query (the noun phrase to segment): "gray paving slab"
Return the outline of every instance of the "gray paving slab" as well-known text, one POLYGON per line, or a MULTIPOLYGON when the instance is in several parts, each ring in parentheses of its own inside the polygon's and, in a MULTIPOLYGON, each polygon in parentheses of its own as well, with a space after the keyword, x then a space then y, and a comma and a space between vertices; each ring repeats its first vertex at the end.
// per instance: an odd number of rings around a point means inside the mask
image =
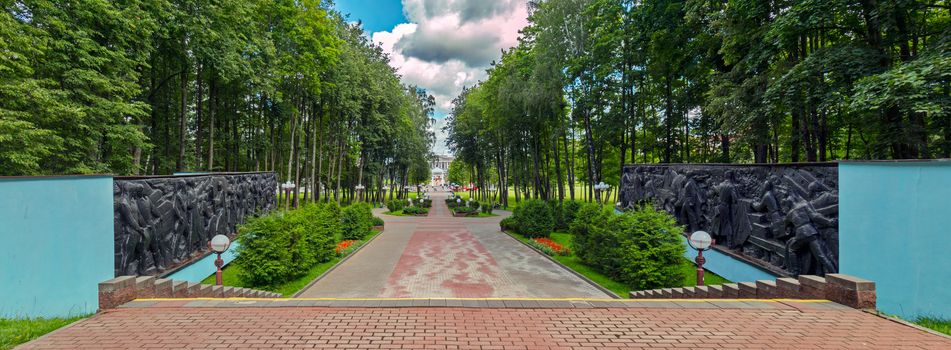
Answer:
POLYGON ((431 214, 426 217, 400 217, 382 214, 380 209, 374 210, 385 221, 385 230, 355 254, 300 293, 299 298, 444 298, 463 297, 490 298, 610 298, 607 294, 535 251, 499 231, 499 222, 510 213, 501 211, 500 216, 488 218, 456 218, 451 216, 444 202, 446 193, 434 193, 431 214))

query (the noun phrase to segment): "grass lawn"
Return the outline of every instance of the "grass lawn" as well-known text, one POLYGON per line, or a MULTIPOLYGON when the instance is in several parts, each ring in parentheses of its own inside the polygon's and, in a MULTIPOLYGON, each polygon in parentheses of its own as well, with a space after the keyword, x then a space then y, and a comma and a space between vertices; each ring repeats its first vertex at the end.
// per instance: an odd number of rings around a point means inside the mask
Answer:
POLYGON ((382 213, 386 215, 397 216, 408 216, 410 215, 403 214, 401 209, 397 211, 387 211, 382 213))
MULTIPOLYGON (((623 283, 616 281, 592 267, 584 263, 576 256, 572 254, 567 256, 551 256, 557 261, 590 279, 605 288, 624 298, 628 298, 631 288, 623 283)), ((681 269, 684 276, 682 287, 691 286, 696 286, 696 266, 688 260, 684 259, 681 269)), ((551 234, 549 238, 558 243, 567 247, 571 247, 572 234, 556 232, 551 234)), ((705 273, 705 285, 711 285, 729 283, 731 282, 709 271, 705 273)), ((529 238, 516 234, 510 235, 521 241, 528 242, 529 238)))
MULTIPOLYGON (((318 264, 309 270, 307 274, 299 278, 280 285, 274 286, 257 287, 245 285, 239 277, 240 269, 237 265, 229 265, 222 270, 222 284, 226 286, 250 288, 275 292, 280 293, 285 297, 290 297, 305 287, 312 281, 341 261, 345 257, 334 257, 331 260, 318 264)), ((212 274, 201 282, 205 284, 215 284, 215 275, 212 274)), ((380 232, 375 230, 359 244, 367 242, 380 232)))
POLYGON ((11 349, 16 346, 34 339, 88 316, 82 316, 62 318, 34 318, 30 319, 22 318, 18 319, 14 318, 0 318, 0 350, 11 349))
POLYGON ((945 319, 930 317, 919 317, 912 322, 924 327, 946 334, 951 335, 951 319, 945 319))

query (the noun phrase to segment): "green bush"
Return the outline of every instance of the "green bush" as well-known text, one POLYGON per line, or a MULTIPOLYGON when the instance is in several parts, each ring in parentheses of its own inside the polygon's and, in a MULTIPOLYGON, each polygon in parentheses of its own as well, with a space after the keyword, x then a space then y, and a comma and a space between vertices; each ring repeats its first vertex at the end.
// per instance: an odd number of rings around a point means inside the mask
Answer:
POLYGON ((234 263, 242 272, 239 276, 246 284, 256 287, 271 286, 288 281, 303 275, 312 267, 333 257, 337 237, 340 233, 339 212, 334 210, 336 204, 328 205, 308 204, 299 209, 286 212, 275 212, 269 215, 248 220, 246 224, 239 226, 237 241, 240 243, 234 263))
POLYGON ((371 232, 373 226, 372 213, 371 207, 365 203, 356 203, 343 208, 341 220, 342 232, 342 239, 347 240, 362 240, 365 236, 371 232))
POLYGON ((373 226, 384 226, 385 223, 383 219, 379 217, 373 216, 372 218, 373 226))
POLYGON ((475 207, 462 206, 458 206, 453 209, 454 213, 463 214, 468 214, 477 213, 478 211, 479 210, 475 207))
POLYGON ((541 200, 528 200, 517 207, 513 215, 516 222, 518 233, 530 238, 539 237, 548 237, 554 228, 554 220, 552 214, 551 209, 547 203, 541 200))
POLYGON ((493 204, 487 203, 482 203, 480 207, 481 212, 485 214, 492 214, 494 207, 493 209, 493 204))
POLYGON ((510 216, 505 218, 500 221, 500 226, 501 230, 506 231, 512 231, 517 232, 517 225, 514 218, 510 216))
POLYGON ((417 206, 424 208, 431 208, 432 204, 432 200, 430 199, 418 199, 416 202, 417 206))
POLYGON ((553 230, 562 230, 568 228, 568 223, 565 222, 563 214, 563 206, 561 202, 556 200, 552 200, 547 202, 547 203, 552 214, 553 224, 553 230))
POLYGON ((389 200, 386 205, 390 212, 396 212, 401 210, 408 204, 404 201, 400 200, 389 200))
POLYGON ((558 228, 566 230, 569 229, 571 225, 576 218, 579 210, 582 204, 582 202, 574 200, 567 200, 562 203, 561 207, 562 211, 562 218, 563 226, 558 228))
POLYGON ((423 215, 428 214, 429 209, 416 206, 410 206, 403 209, 403 213, 409 215, 423 215))
POLYGON ((576 255, 585 263, 596 268, 607 275, 630 286, 636 290, 679 286, 683 278, 680 267, 686 247, 681 238, 682 230, 671 215, 665 212, 656 210, 651 206, 643 206, 635 210, 618 215, 612 213, 610 208, 602 209, 593 204, 584 204, 579 210, 570 230, 573 235, 573 248, 576 255))

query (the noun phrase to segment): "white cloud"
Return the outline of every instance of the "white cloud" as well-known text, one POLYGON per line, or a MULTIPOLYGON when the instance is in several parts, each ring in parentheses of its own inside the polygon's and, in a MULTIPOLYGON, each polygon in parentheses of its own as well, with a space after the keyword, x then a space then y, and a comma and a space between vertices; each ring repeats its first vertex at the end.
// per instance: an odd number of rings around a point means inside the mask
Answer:
MULTIPOLYGON (((527 3, 523 0, 403 0, 404 13, 411 23, 399 24, 391 30, 373 33, 372 40, 381 44, 384 51, 390 54, 391 64, 402 75, 404 83, 421 86, 437 99, 437 115, 444 116, 450 111, 452 99, 459 94, 464 86, 471 86, 487 76, 485 72, 491 62, 500 58, 502 50, 517 45, 518 31, 527 24, 527 3)), ((445 137, 440 130, 444 122, 438 119, 436 153, 445 153, 445 137)))

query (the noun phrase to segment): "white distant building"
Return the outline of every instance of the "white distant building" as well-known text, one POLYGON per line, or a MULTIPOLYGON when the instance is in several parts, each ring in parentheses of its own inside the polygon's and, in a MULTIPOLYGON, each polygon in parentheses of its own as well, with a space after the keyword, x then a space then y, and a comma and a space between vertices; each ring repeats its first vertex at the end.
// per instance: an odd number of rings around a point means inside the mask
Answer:
POLYGON ((450 165, 454 159, 454 157, 449 155, 436 155, 431 163, 432 168, 431 173, 431 185, 435 186, 448 184, 449 169, 450 165))

